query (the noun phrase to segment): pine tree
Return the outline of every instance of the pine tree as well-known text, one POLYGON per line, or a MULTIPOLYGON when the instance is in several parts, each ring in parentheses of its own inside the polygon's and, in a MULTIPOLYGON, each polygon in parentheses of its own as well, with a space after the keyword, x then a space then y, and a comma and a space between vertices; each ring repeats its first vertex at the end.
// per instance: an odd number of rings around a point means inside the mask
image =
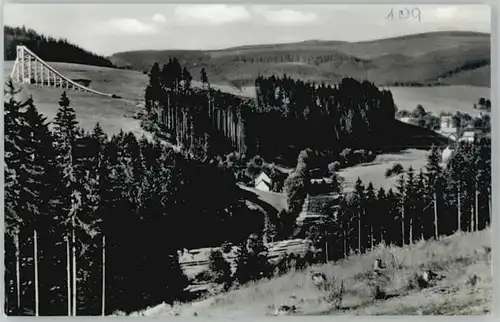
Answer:
POLYGON ((192 77, 186 67, 184 67, 182 71, 183 90, 185 94, 186 93, 191 89, 191 85, 192 77))
POLYGON ((426 167, 429 185, 431 189, 433 195, 434 203, 434 238, 437 239, 439 238, 438 208, 438 196, 440 188, 441 178, 441 155, 437 146, 432 145, 430 154, 428 155, 426 167))
POLYGON ((31 205, 33 237, 33 256, 34 260, 35 312, 35 316, 39 316, 39 282, 38 267, 39 263, 38 244, 38 231, 43 228, 42 224, 43 220, 42 216, 47 216, 48 205, 49 199, 44 197, 50 196, 47 192, 52 188, 47 183, 49 182, 48 178, 51 174, 48 170, 52 163, 50 159, 52 150, 52 138, 45 118, 39 113, 30 99, 25 115, 26 122, 25 133, 27 145, 24 148, 24 153, 28 154, 30 163, 24 164, 25 169, 28 169, 29 179, 24 185, 31 188, 31 200, 24 199, 23 201, 31 205))
POLYGON ((202 68, 200 74, 200 79, 202 83, 204 89, 208 90, 210 86, 207 74, 205 68, 202 68))
POLYGON ((416 186, 415 173, 412 166, 410 166, 407 172, 407 181, 405 186, 406 190, 407 206, 406 216, 406 220, 408 225, 408 234, 405 236, 408 236, 408 243, 413 243, 415 235, 414 230, 415 221, 418 217, 417 214, 418 196, 416 186))
POLYGON ((431 203, 431 199, 428 195, 428 191, 427 182, 425 174, 421 168, 415 182, 415 211, 414 224, 415 238, 426 239, 427 237, 425 234, 425 227, 427 227, 432 223, 432 219, 429 215, 429 206, 431 203))
POLYGON ((369 244, 370 249, 373 249, 374 245, 374 238, 375 240, 374 231, 380 230, 376 226, 378 221, 375 216, 377 215, 375 211, 376 207, 376 196, 374 188, 372 182, 369 182, 368 186, 367 186, 365 194, 366 204, 366 217, 365 230, 368 234, 368 238, 369 244))
POLYGON ((379 217, 378 219, 377 217, 378 225, 375 227, 378 228, 374 230, 375 239, 377 244, 383 242, 387 243, 388 239, 387 238, 390 223, 389 222, 390 217, 388 204, 387 203, 387 199, 386 192, 382 186, 378 191, 376 198, 375 206, 374 211, 379 217))
MULTIPOLYGON (((361 254, 362 252, 362 228, 365 222, 365 189, 359 176, 355 184, 354 193, 354 201, 356 206, 357 228, 358 253, 361 254)), ((364 246, 363 249, 364 251, 364 246)))
POLYGON ((74 109, 70 107, 70 101, 64 91, 58 104, 60 107, 54 121, 54 129, 56 160, 59 166, 65 190, 65 194, 63 197, 64 208, 66 208, 67 215, 62 224, 66 229, 66 240, 68 251, 67 275, 70 294, 68 294, 68 303, 71 303, 70 307, 72 316, 76 316, 76 238, 75 234, 76 226, 76 217, 81 207, 81 193, 79 190, 76 173, 76 142, 79 136, 78 124, 74 109))
POLYGON ((465 161, 463 153, 463 148, 459 145, 457 150, 454 154, 449 163, 449 173, 450 183, 452 187, 456 192, 457 216, 457 227, 456 231, 460 232, 462 229, 463 193, 465 188, 464 182, 465 168, 465 161))
POLYGON ((397 204, 398 204, 400 211, 399 210, 400 217, 399 215, 400 229, 400 246, 405 246, 405 213, 407 201, 406 186, 406 182, 404 174, 401 174, 398 179, 396 188, 397 192, 396 196, 398 200, 397 204))
MULTIPOLYGON (((6 294, 7 304, 6 309, 11 313, 18 312, 21 307, 20 259, 20 232, 24 225, 24 219, 20 210, 22 205, 21 196, 22 184, 19 180, 18 174, 21 170, 23 160, 22 159, 23 150, 25 143, 22 136, 22 129, 24 121, 22 111, 29 102, 22 103, 15 100, 15 96, 20 92, 15 89, 11 80, 10 80, 4 93, 4 153, 4 182, 5 192, 4 196, 5 212, 5 227, 6 237, 11 237, 14 243, 15 250, 15 269, 11 269, 10 263, 5 262, 6 270, 15 271, 15 275, 16 283, 15 287, 16 297, 16 307, 12 307, 10 297, 6 294)), ((8 292, 6 282, 6 293, 8 292)))

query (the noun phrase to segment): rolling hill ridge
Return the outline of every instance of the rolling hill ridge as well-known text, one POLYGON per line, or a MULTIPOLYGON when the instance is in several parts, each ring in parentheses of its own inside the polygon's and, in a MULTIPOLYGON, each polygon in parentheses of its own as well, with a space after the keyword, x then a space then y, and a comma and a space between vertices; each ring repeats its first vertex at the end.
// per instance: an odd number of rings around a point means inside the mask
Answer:
POLYGON ((490 34, 467 32, 449 31, 418 34, 392 38, 358 42, 327 41, 315 40, 286 44, 243 46, 217 50, 167 50, 133 51, 115 53, 109 58, 115 65, 126 66, 138 70, 148 70, 154 62, 165 63, 171 57, 177 57, 182 65, 187 66, 193 76, 198 77, 201 68, 205 68, 212 83, 225 84, 241 87, 253 84, 254 80, 259 74, 265 76, 286 74, 290 77, 319 82, 336 83, 344 77, 351 77, 359 79, 367 79, 381 86, 393 86, 468 85, 490 87, 490 34))

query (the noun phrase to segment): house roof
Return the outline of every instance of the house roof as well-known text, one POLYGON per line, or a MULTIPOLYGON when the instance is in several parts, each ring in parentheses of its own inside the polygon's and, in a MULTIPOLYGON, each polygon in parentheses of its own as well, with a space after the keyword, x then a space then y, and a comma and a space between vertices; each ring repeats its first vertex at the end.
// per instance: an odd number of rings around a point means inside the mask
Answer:
POLYGON ((255 186, 259 185, 261 182, 263 183, 270 189, 272 188, 271 185, 272 184, 264 180, 259 180, 259 181, 255 183, 255 186))

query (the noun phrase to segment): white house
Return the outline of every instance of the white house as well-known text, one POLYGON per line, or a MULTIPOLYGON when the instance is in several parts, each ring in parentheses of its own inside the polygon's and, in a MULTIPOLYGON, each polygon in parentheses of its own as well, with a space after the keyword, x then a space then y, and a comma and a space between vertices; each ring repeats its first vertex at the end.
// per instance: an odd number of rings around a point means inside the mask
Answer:
POLYGON ((455 133, 457 132, 457 128, 454 125, 452 116, 446 115, 442 115, 440 118, 440 131, 441 133, 450 134, 455 133))
POLYGON ((459 140, 461 142, 466 142, 473 143, 476 135, 477 134, 473 131, 465 131, 462 136, 459 140))
POLYGON ((261 171, 261 172, 254 181, 254 188, 258 190, 265 191, 271 191, 272 189, 272 181, 270 177, 263 171, 261 171))

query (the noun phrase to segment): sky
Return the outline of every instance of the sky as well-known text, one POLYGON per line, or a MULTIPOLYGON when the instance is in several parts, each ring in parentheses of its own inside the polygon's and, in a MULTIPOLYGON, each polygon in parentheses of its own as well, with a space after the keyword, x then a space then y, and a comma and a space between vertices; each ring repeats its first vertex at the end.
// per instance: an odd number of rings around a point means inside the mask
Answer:
POLYGON ((294 42, 316 39, 321 40, 362 41, 425 32, 454 30, 491 32, 491 17, 489 5, 342 5, 338 4, 324 5, 259 5, 219 4, 36 4, 19 4, 7 3, 4 7, 4 24, 11 26, 26 26, 46 35, 66 39, 86 49, 102 55, 110 55, 116 52, 135 50, 156 49, 217 49, 243 45, 294 42))

